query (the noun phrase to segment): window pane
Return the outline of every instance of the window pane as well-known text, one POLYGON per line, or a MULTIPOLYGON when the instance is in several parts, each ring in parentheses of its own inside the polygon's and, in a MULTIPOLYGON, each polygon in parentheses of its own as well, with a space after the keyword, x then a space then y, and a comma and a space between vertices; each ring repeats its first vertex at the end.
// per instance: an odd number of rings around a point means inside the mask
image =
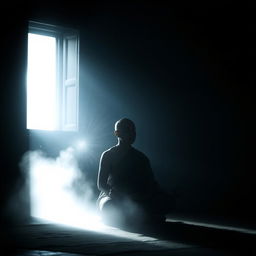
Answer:
POLYGON ((76 100, 76 87, 71 85, 72 86, 66 86, 65 89, 66 89, 65 96, 66 96, 65 103, 66 103, 65 106, 66 107, 65 112, 65 124, 73 126, 72 125, 76 124, 76 112, 77 114, 76 105, 77 107, 76 100))
POLYGON ((67 46, 67 50, 66 55, 67 61, 66 66, 67 64, 66 71, 67 72, 66 77, 67 79, 74 78, 76 75, 76 43, 76 38, 71 39, 67 40, 66 39, 67 46))
POLYGON ((56 129, 57 119, 56 112, 57 114, 56 93, 57 88, 56 83, 56 38, 54 37, 28 33, 28 59, 27 82, 27 129, 33 129, 52 130, 56 129))

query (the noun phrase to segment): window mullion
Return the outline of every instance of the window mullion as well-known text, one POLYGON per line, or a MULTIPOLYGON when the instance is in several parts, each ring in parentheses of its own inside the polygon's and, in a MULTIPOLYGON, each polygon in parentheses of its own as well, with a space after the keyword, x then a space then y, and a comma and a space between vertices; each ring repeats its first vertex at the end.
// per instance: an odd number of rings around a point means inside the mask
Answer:
POLYGON ((57 78, 56 83, 57 94, 56 95, 56 102, 57 102, 56 106, 58 115, 57 114, 58 117, 56 121, 57 129, 61 129, 62 119, 62 114, 61 116, 62 111, 62 107, 63 101, 62 103, 63 84, 63 37, 59 34, 56 38, 56 45, 57 49, 56 54, 56 61, 57 69, 56 67, 57 72, 56 77, 57 78))

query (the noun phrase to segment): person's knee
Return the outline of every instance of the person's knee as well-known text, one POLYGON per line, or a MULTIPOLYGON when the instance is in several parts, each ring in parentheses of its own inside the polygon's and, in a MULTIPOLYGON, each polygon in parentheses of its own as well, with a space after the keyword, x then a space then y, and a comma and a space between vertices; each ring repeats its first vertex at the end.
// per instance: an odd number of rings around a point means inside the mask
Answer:
POLYGON ((112 200, 109 200, 105 202, 101 210, 101 216, 104 223, 110 225, 119 225, 123 223, 124 221, 124 215, 122 210, 121 207, 119 207, 117 203, 112 200))

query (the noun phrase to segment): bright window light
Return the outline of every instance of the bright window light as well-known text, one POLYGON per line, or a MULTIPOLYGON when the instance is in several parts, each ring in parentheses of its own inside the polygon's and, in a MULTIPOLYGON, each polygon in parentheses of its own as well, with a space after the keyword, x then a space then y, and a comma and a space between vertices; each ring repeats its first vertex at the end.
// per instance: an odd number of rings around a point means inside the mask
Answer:
POLYGON ((55 37, 29 33, 28 36, 28 58, 27 81, 27 128, 30 129, 55 130, 57 119, 56 112, 57 108, 56 101, 56 88, 57 90, 56 81, 56 39, 55 37))
POLYGON ((27 87, 27 129, 51 130, 74 131, 78 131, 79 91, 79 35, 77 30, 46 24, 29 21, 28 46, 27 87))

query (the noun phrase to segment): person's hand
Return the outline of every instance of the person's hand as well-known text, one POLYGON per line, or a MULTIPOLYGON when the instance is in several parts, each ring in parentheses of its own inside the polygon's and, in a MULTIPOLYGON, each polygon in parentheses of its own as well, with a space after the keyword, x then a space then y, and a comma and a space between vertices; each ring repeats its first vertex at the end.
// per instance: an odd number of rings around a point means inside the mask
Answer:
POLYGON ((113 188, 111 188, 108 195, 110 198, 114 199, 118 198, 118 194, 116 190, 113 188))

